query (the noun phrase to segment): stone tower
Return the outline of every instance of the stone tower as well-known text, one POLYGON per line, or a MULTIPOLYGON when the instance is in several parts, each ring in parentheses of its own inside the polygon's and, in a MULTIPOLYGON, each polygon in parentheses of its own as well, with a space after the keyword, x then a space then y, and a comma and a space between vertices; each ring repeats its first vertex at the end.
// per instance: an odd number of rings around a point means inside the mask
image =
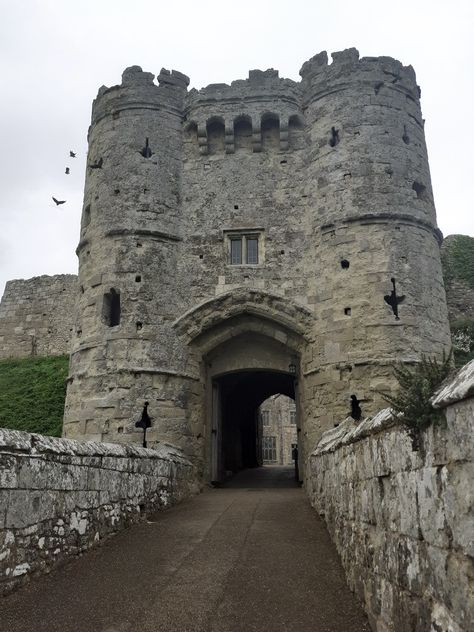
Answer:
POLYGON ((179 72, 162 70, 155 85, 153 75, 135 66, 124 71, 121 86, 101 88, 93 106, 80 241, 78 248, 80 286, 64 426, 64 436, 122 442, 141 441, 134 424, 146 399, 153 422, 148 434, 150 445, 159 440, 180 444, 195 462, 204 480, 220 480, 225 472, 261 462, 256 409, 269 395, 280 393, 296 398, 300 457, 303 461, 322 432, 349 415, 354 394, 365 416, 381 408, 380 391, 394 388, 391 365, 396 361, 415 363, 422 354, 439 355, 450 343, 434 205, 417 86, 413 69, 387 57, 360 59, 355 48, 334 54, 330 65, 324 52, 302 65, 300 83, 280 78, 275 70, 251 71, 248 79, 187 91, 188 78, 179 72))

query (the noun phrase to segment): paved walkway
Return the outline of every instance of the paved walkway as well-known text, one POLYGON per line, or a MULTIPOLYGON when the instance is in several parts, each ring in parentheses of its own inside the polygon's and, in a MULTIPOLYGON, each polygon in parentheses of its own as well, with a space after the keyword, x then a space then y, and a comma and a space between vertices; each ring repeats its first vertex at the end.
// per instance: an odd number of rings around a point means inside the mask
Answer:
POLYGON ((339 561, 322 522, 309 504, 304 492, 293 484, 291 469, 266 467, 241 473, 226 487, 208 491, 112 538, 101 547, 73 560, 49 575, 38 578, 15 593, 0 601, 0 632, 316 632, 367 632, 369 628, 365 618, 346 585, 339 561))

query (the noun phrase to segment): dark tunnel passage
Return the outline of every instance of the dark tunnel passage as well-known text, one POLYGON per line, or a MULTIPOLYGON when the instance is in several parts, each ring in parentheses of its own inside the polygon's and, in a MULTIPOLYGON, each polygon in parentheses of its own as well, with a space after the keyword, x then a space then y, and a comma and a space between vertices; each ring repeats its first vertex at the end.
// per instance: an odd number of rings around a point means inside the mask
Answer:
POLYGON ((231 373, 215 379, 215 384, 219 390, 221 439, 218 443, 221 480, 231 472, 235 473, 243 469, 256 467, 262 464, 261 438, 259 434, 258 408, 269 396, 280 393, 295 399, 295 378, 294 374, 272 371, 254 370, 231 373))

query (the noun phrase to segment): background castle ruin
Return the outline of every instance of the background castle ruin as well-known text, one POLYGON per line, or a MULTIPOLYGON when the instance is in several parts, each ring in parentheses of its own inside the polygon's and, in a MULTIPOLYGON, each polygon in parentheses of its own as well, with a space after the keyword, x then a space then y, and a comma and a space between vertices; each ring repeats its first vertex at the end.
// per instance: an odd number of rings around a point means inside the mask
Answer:
MULTIPOLYGON (((395 361, 416 362, 422 354, 437 355, 450 346, 448 319, 439 252, 441 237, 437 228, 416 78, 413 70, 388 57, 360 59, 355 48, 334 54, 330 65, 324 52, 302 65, 300 83, 280 78, 275 70, 251 71, 248 79, 189 91, 186 75, 162 70, 155 85, 154 76, 134 66, 124 71, 122 85, 100 89, 93 108, 80 239, 78 297, 71 337, 72 351, 64 425, 64 436, 126 443, 139 440, 130 423, 147 399, 154 422, 149 441, 166 440, 181 446, 207 480, 218 480, 224 472, 258 463, 256 408, 270 395, 281 393, 296 399, 300 456, 305 458, 323 432, 349 413, 352 393, 358 398, 364 415, 374 414, 383 404, 377 392, 394 388, 391 365, 395 361)), ((26 346, 33 344, 29 333, 19 330, 26 346)))

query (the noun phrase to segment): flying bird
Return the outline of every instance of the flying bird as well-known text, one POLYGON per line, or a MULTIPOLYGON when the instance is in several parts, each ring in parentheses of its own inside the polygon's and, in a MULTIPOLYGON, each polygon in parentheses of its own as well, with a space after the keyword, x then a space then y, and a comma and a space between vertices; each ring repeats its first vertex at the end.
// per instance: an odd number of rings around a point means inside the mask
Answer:
POLYGON ((68 175, 70 174, 70 169, 71 168, 67 167, 65 169, 65 174, 68 175))
POLYGON ((75 158, 76 157, 76 153, 71 150, 69 151, 69 155, 71 158, 75 158))
POLYGON ((59 200, 54 197, 52 197, 53 200, 57 206, 58 206, 65 203, 67 201, 65 200, 59 200))
POLYGON ((90 169, 101 169, 103 164, 103 158, 100 158, 99 160, 90 165, 89 164, 90 169))
POLYGON ((397 296, 395 282, 395 278, 392 277, 391 280, 393 287, 392 291, 391 291, 390 295, 384 295, 384 299, 387 304, 391 307, 396 320, 400 320, 398 313, 398 305, 402 303, 405 299, 405 295, 397 296))

